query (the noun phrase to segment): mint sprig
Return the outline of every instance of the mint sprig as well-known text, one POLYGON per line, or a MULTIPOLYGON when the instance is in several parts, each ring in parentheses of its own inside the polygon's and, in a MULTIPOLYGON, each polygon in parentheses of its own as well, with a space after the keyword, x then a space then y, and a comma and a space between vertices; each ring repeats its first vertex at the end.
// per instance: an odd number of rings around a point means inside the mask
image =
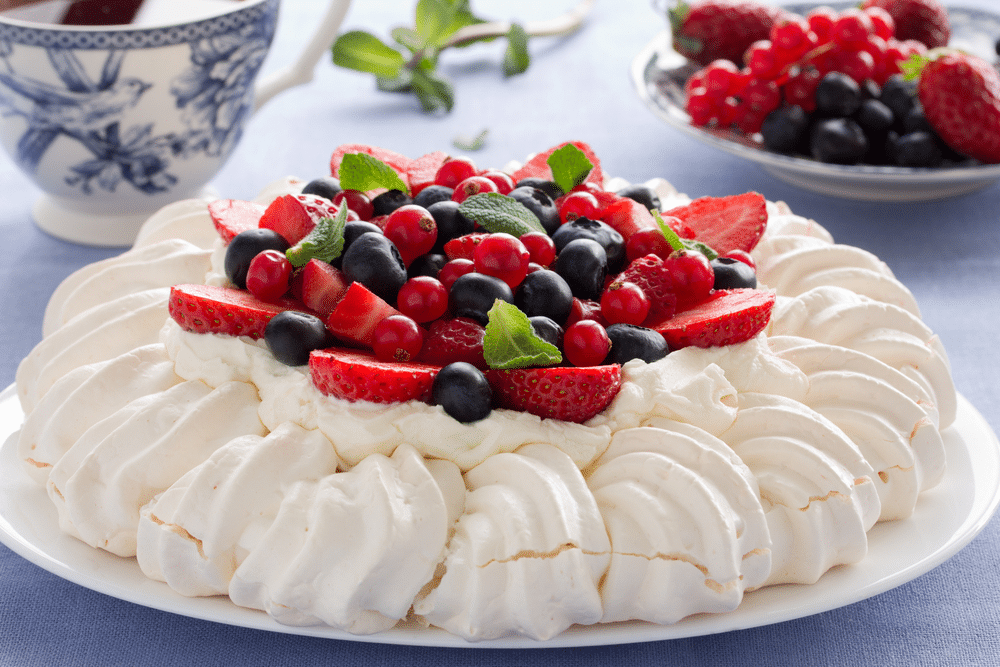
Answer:
POLYGON ((653 216, 660 230, 673 250, 689 249, 701 252, 710 261, 715 259, 719 256, 717 252, 705 243, 691 239, 681 238, 669 225, 663 218, 659 211, 653 210, 653 216))
POLYGON ((540 338, 535 332, 527 315, 513 305, 498 299, 490 309, 483 342, 484 350, 484 359, 491 368, 506 369, 556 365, 563 360, 558 348, 540 338))
POLYGON ((584 182, 594 166, 584 153, 578 148, 572 144, 566 144, 551 153, 546 161, 553 175, 553 180, 564 192, 568 193, 575 187, 584 182))
POLYGON ((459 213, 481 226, 491 233, 507 233, 518 238, 528 232, 545 232, 537 216, 522 204, 514 199, 498 193, 479 193, 468 198, 459 205, 459 213))
POLYGON ((308 235, 286 251, 286 256, 291 264, 295 267, 302 267, 314 258, 328 263, 339 257, 343 251, 344 243, 344 230, 347 219, 347 206, 341 206, 334 218, 327 217, 321 218, 313 229, 308 235))
POLYGON ((364 192, 377 189, 398 190, 408 194, 409 189, 394 169, 385 163, 370 155, 363 153, 350 153, 344 155, 338 170, 338 176, 342 188, 364 192))

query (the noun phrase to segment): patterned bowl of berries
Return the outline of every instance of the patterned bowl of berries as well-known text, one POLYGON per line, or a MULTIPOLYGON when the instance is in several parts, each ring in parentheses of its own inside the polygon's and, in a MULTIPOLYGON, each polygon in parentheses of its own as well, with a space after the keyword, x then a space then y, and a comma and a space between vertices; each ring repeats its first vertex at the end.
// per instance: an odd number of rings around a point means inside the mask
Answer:
POLYGON ((995 43, 1000 31, 1000 15, 973 8, 945 8, 936 0, 865 0, 859 3, 769 5, 753 0, 668 0, 663 8, 671 26, 644 47, 632 63, 632 80, 643 101, 658 117, 701 142, 756 163, 775 177, 807 190, 833 196, 870 201, 922 201, 965 195, 1000 181, 1000 76, 995 66, 995 43))

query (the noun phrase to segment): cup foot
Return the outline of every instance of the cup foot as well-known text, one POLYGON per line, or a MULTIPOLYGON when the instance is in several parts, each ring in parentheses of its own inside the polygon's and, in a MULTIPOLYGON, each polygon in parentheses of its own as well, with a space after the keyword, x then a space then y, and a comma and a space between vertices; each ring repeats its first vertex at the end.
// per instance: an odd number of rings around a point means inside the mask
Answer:
MULTIPOLYGON (((48 196, 43 194, 34 204, 32 212, 35 223, 44 232, 59 239, 83 245, 98 247, 127 247, 133 244, 141 226, 155 211, 125 214, 92 213, 70 210, 48 196)), ((200 198, 215 198, 215 190, 206 187, 194 196, 200 198)))

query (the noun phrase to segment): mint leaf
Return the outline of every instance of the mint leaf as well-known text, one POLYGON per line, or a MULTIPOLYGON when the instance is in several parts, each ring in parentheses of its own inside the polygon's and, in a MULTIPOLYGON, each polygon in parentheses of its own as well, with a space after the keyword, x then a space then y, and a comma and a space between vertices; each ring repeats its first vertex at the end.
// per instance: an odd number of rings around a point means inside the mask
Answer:
POLYGON ((569 193, 573 188, 582 183, 593 168, 593 164, 581 150, 572 144, 566 144, 553 152, 546 160, 553 174, 553 180, 564 192, 569 193))
POLYGON ((403 26, 391 29, 390 34, 395 42, 408 49, 414 53, 425 45, 420 35, 415 29, 403 26))
POLYGON ((389 190, 399 190, 407 194, 410 190, 393 168, 370 155, 363 153, 353 153, 344 155, 338 173, 342 189, 358 190, 363 192, 383 188, 389 190))
POLYGON ((530 64, 530 57, 527 46, 528 42, 528 35, 521 25, 513 23, 507 34, 508 43, 503 62, 503 71, 506 78, 525 72, 530 64))
POLYGON ((652 210, 654 219, 655 219, 660 230, 673 250, 675 251, 683 249, 685 246, 678 234, 669 226, 658 211, 652 210))
POLYGON ((710 262, 719 256, 717 252, 705 243, 689 239, 681 239, 682 242, 685 248, 698 251, 705 255, 710 262))
POLYGON ((477 151, 484 148, 489 133, 489 129, 484 129, 475 136, 470 138, 466 137, 456 137, 452 142, 455 147, 464 151, 477 151))
POLYGON ((467 218, 480 225, 492 233, 506 233, 518 238, 525 233, 540 231, 544 233, 544 229, 536 215, 521 203, 509 197, 496 193, 480 193, 467 198, 459 207, 459 212, 467 218))
POLYGON ((454 89, 450 83, 428 71, 417 69, 412 71, 411 86, 413 91, 417 96, 424 110, 428 112, 442 111, 450 112, 454 104, 454 89))
POLYGON ((339 257, 343 250, 344 244, 344 230, 347 219, 347 206, 341 206, 334 218, 325 217, 319 220, 316 226, 308 235, 286 251, 286 256, 291 264, 296 267, 304 266, 309 260, 314 258, 328 263, 339 257))
POLYGON ((376 36, 364 31, 349 31, 339 36, 332 48, 333 62, 338 66, 372 74, 381 77, 391 79, 398 77, 405 65, 405 61, 401 53, 380 41, 376 36))
POLYGON ((449 35, 455 14, 456 8, 449 0, 419 0, 416 7, 415 18, 415 25, 416 31, 423 40, 425 44, 437 46, 441 45, 449 35))
POLYGON ((562 355, 556 347, 537 336, 526 314, 513 305, 498 299, 490 309, 483 342, 485 360, 491 368, 506 369, 553 365, 562 362, 562 355))

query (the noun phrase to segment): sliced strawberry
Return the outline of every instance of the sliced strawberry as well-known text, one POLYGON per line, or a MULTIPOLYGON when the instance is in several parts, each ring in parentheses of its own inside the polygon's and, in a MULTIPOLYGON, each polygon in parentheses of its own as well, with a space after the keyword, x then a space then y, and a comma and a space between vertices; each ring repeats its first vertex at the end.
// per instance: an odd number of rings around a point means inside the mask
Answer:
POLYGON ((650 254, 635 260, 621 273, 615 278, 615 282, 630 282, 641 288, 646 295, 650 302, 650 310, 647 318, 647 322, 659 321, 673 316, 677 307, 677 297, 674 290, 674 281, 668 268, 661 257, 654 254, 650 254))
POLYGON ((501 407, 527 412, 542 417, 578 423, 587 421, 605 409, 617 394, 621 386, 621 369, 617 364, 600 366, 582 367, 552 367, 503 370, 493 369, 486 371, 486 376, 501 407))
POLYGON ((689 346, 706 347, 733 345, 753 338, 767 326, 776 298, 773 292, 755 289, 717 290, 705 301, 689 310, 683 312, 650 327, 663 335, 671 348, 676 349, 689 346))
POLYGON ((686 205, 667 211, 663 215, 677 217, 695 233, 695 239, 708 245, 721 255, 735 249, 751 252, 765 231, 768 217, 765 198, 757 192, 749 192, 744 194, 722 197, 705 197, 697 199, 686 205))
POLYGON ((405 172, 404 181, 407 181, 410 188, 410 195, 415 196, 422 190, 428 186, 434 184, 435 176, 441 165, 450 156, 446 153, 441 151, 434 151, 412 161, 405 172))
POLYGON ((286 310, 305 310, 301 304, 286 298, 277 303, 269 303, 259 300, 248 292, 233 288, 192 284, 182 284, 171 287, 168 311, 171 317, 185 330, 195 333, 213 333, 234 336, 248 336, 256 340, 263 336, 266 325, 274 315, 286 310))
POLYGON ((619 197, 617 199, 610 201, 601 213, 601 220, 613 228, 621 234, 626 242, 637 231, 648 228, 657 229, 658 225, 651 212, 643 205, 629 198, 619 197))
POLYGON ((409 362, 382 362, 371 353, 335 348, 313 351, 310 356, 309 365, 312 382, 322 394, 352 401, 363 400, 378 403, 395 403, 413 400, 430 402, 432 384, 440 368, 432 365, 409 362))
POLYGON ((371 347, 372 334, 377 324, 383 319, 391 315, 401 314, 395 308, 357 282, 353 282, 347 289, 343 296, 330 313, 327 319, 327 328, 335 335, 345 341, 371 347))
POLYGON ((312 231, 320 219, 327 217, 335 217, 339 208, 329 200, 315 195, 299 194, 297 195, 284 195, 277 198, 267 207, 260 219, 259 226, 279 233, 291 245, 295 245, 312 231))
POLYGON ((460 259, 465 259, 472 260, 475 248, 488 234, 484 232, 474 232, 447 241, 444 245, 444 251, 449 260, 460 259))
POLYGON ((335 177, 339 175, 339 169, 345 155, 350 154, 364 153, 372 156, 393 168, 406 181, 405 175, 413 162, 410 158, 390 150, 364 144, 342 144, 335 149, 332 155, 330 164, 331 174, 335 177))
POLYGON ((257 228, 265 209, 263 205, 259 203, 228 199, 212 201, 208 206, 208 211, 213 223, 223 242, 227 244, 237 235, 242 232, 257 228))
POLYGON ((452 319, 440 319, 430 323, 419 358, 420 361, 443 366, 458 361, 467 362, 481 369, 487 368, 483 353, 484 327, 474 320, 466 318, 456 318, 452 319))
MULTIPOLYGON (((548 157, 554 152, 566 144, 562 143, 544 152, 536 155, 512 175, 515 184, 524 178, 536 177, 548 180, 553 178, 552 172, 547 162, 548 157)), ((583 152, 594 166, 584 181, 603 186, 604 176, 601 168, 599 159, 588 144, 581 142, 568 142, 583 152)))
POLYGON ((301 301, 309 308, 324 318, 328 317, 338 302, 344 295, 348 288, 348 281, 338 269, 327 263, 314 258, 310 260, 302 269, 296 272, 291 285, 292 294, 301 301))

